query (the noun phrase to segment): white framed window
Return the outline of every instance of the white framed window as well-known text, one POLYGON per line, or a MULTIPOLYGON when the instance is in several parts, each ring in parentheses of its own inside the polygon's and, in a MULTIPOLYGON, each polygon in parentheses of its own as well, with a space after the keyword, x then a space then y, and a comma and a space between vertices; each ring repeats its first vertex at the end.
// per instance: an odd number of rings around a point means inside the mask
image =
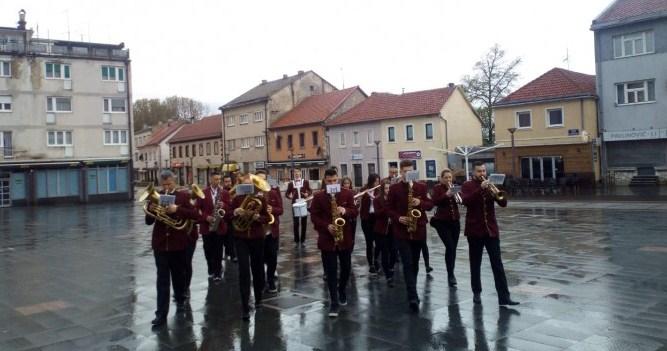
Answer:
POLYGON ((104 145, 128 145, 128 130, 104 130, 104 145))
POLYGON ((235 126, 235 116, 228 116, 227 118, 226 116, 227 122, 227 127, 231 127, 235 126))
POLYGON ((226 149, 227 151, 231 151, 235 150, 236 146, 236 141, 234 140, 227 140, 226 143, 226 149))
POLYGON ((0 77, 11 77, 11 62, 9 61, 0 61, 0 77))
POLYGON ((340 168, 341 172, 340 176, 343 177, 348 176, 348 165, 346 164, 340 164, 340 168))
POLYGON ((367 131, 367 145, 373 145, 375 140, 374 137, 374 131, 371 129, 367 131))
POLYGON ((255 139, 255 147, 264 147, 265 145, 265 137, 263 136, 256 136, 255 139))
POLYGON ((433 124, 431 123, 426 123, 425 126, 425 140, 432 140, 434 139, 434 135, 433 124))
POLYGON ((396 130, 394 126, 389 126, 387 129, 387 138, 388 142, 395 142, 396 140, 396 130))
POLYGON ((71 97, 47 97, 47 112, 72 112, 71 97))
POLYGON ((254 122, 262 122, 264 119, 264 112, 262 111, 258 111, 254 113, 254 122))
POLYGON ((616 84, 617 92, 617 105, 625 105, 642 103, 655 102, 655 80, 645 80, 643 81, 629 82, 616 84))
POLYGON ((564 125, 564 120, 563 109, 561 108, 549 108, 547 109, 546 110, 546 126, 549 127, 563 127, 564 125))
POLYGON ((426 176, 426 178, 431 179, 437 178, 436 161, 434 160, 425 160, 426 176))
POLYGON ((644 31, 633 33, 625 34, 613 37, 614 58, 620 58, 640 55, 649 54, 654 52, 654 31, 644 31))
POLYGON ((45 70, 46 74, 45 75, 46 79, 71 79, 71 65, 67 64, 51 62, 47 62, 45 65, 45 70))
POLYGON ((239 117, 239 125, 249 124, 248 123, 248 115, 246 114, 241 114, 239 117))
POLYGON ((341 132, 340 134, 339 132, 339 145, 340 147, 344 147, 346 146, 346 142, 345 133, 341 132))
POLYGON ((242 138, 241 141, 241 149, 249 149, 250 147, 250 138, 242 138))
POLYGON ((360 142, 359 137, 359 132, 357 131, 353 131, 353 146, 359 146, 360 142))
POLYGON ((120 82, 125 81, 125 71, 124 67, 108 66, 101 66, 102 80, 105 81, 118 81, 120 82))
POLYGON ((122 98, 103 98, 103 109, 105 113, 122 113, 126 112, 127 108, 126 99, 122 98))
POLYGON ((72 131, 47 131, 47 146, 72 146, 72 131))
POLYGON ((405 140, 408 141, 414 141, 414 126, 411 124, 409 124, 405 126, 405 140))
POLYGON ((12 96, 8 95, 4 95, 0 96, 0 112, 12 112, 12 96))
POLYGON ((531 111, 520 111, 516 112, 516 120, 515 122, 516 128, 521 129, 528 129, 532 127, 532 122, 531 111))

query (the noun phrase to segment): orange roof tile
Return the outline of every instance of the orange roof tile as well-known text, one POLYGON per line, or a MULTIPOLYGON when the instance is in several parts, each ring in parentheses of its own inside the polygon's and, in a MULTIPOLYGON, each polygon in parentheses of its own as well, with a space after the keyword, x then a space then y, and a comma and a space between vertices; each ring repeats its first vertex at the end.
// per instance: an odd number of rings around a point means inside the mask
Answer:
POLYGON ((347 89, 335 91, 319 95, 311 96, 305 99, 299 104, 280 118, 271 124, 271 128, 282 128, 324 122, 341 104, 357 90, 361 90, 356 86, 347 89))
POLYGON ((501 107, 501 106, 552 100, 582 97, 596 97, 596 76, 585 74, 558 68, 554 68, 515 91, 500 101, 494 106, 501 107))
POLYGON ((176 143, 197 140, 218 138, 222 138, 222 115, 216 115, 205 117, 190 124, 187 124, 172 137, 169 141, 169 143, 176 143))

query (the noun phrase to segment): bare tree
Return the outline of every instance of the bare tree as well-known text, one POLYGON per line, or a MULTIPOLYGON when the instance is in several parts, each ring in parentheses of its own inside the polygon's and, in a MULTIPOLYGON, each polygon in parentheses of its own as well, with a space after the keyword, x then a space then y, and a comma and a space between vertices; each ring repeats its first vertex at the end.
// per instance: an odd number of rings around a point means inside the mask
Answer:
POLYGON ((496 43, 484 56, 481 60, 475 63, 472 75, 466 75, 463 79, 462 85, 468 97, 475 106, 482 120, 482 127, 483 139, 485 144, 493 144, 495 141, 495 123, 493 115, 493 106, 498 102, 508 95, 513 85, 516 81, 519 75, 516 71, 517 67, 521 62, 521 58, 518 57, 508 62, 505 57, 506 53, 496 43))
POLYGON ((160 122, 165 122, 171 119, 182 119, 188 121, 194 121, 199 119, 208 114, 209 110, 208 106, 201 102, 187 97, 172 96, 163 100, 157 99, 142 99, 136 100, 133 104, 134 128, 136 132, 146 126, 152 126, 156 125, 160 122))
POLYGON ((192 121, 199 119, 209 112, 207 105, 199 101, 185 97, 173 96, 165 99, 164 103, 169 111, 172 111, 177 118, 180 119, 192 121))

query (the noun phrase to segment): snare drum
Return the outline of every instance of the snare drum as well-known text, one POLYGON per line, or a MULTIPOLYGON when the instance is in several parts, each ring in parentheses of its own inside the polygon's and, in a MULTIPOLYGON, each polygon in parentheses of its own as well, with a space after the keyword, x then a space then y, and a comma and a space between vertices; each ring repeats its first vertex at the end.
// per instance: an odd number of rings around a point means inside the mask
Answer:
POLYGON ((291 206, 293 206, 293 216, 296 217, 306 217, 308 216, 307 205, 306 201, 303 199, 297 199, 295 203, 291 206))

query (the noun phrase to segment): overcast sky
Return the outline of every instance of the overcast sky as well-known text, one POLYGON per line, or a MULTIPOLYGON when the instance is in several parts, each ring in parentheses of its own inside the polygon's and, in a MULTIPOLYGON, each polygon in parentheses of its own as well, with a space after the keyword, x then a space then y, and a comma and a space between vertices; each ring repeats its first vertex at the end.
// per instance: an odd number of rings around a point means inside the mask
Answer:
POLYGON ((137 1, 117 0, 112 2, 65 0, 54 1, 1 0, 0 5, 0 26, 15 26, 20 8, 26 9, 28 26, 39 32, 39 36, 60 39, 69 39, 108 43, 124 42, 131 52, 134 98, 159 97, 174 95, 188 96, 205 102, 214 108, 234 98, 265 79, 271 80, 302 70, 313 70, 339 88, 358 85, 368 93, 376 91, 399 93, 445 86, 449 82, 459 82, 463 76, 470 73, 475 62, 496 42, 505 49, 510 57, 522 57, 520 85, 555 67, 569 67, 564 60, 569 50, 569 66, 571 70, 594 74, 593 34, 589 29, 591 22, 612 0, 477 0, 372 0, 224 1, 220 0, 160 1, 137 1))

